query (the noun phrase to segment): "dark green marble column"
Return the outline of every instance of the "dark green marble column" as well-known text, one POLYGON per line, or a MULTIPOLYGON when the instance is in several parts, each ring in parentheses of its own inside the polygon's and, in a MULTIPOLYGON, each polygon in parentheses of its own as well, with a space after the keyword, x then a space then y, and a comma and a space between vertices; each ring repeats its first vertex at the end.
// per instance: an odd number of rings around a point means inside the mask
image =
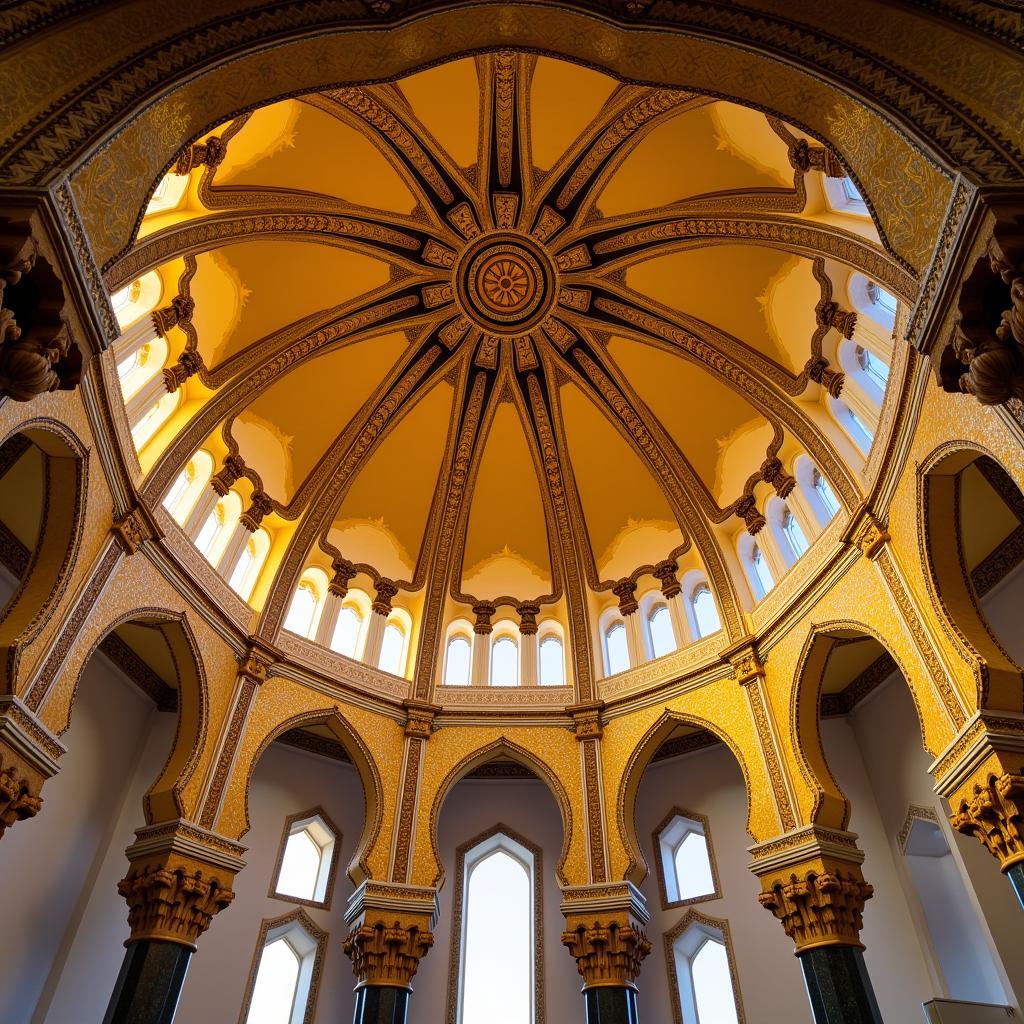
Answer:
POLYGON ((882 1020, 864 962, 862 949, 849 945, 822 946, 798 953, 815 1024, 882 1024, 882 1020))
POLYGON ((1022 907, 1024 909, 1024 862, 1018 862, 1012 866, 1005 872, 1022 907))
POLYGON ((190 948, 180 944, 162 941, 144 940, 128 944, 120 972, 105 1016, 102 1024, 172 1024, 192 952, 190 948))
POLYGON ((403 988, 375 985, 365 985, 356 989, 356 997, 354 1017, 354 1024, 406 1024, 410 990, 403 988))
POLYGON ((585 1024, 638 1024, 636 989, 629 987, 621 986, 601 986, 584 990, 585 1010, 585 1024))

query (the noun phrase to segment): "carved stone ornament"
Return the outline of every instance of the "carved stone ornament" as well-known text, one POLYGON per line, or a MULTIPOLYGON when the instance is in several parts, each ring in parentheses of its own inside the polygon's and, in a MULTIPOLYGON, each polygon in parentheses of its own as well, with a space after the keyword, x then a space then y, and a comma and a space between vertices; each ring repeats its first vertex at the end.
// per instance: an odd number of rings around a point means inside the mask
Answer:
POLYGON ((845 372, 837 371, 830 367, 828 361, 822 358, 813 358, 805 365, 810 380, 820 385, 834 398, 840 398, 845 382, 845 372))
POLYGON ((129 905, 128 921, 131 931, 129 943, 150 940, 172 942, 194 950, 198 939, 208 928, 214 916, 234 900, 232 888, 235 872, 223 865, 208 863, 194 855, 171 850, 150 853, 133 860, 127 876, 118 884, 118 892, 129 905))
POLYGON ((806 868, 790 868, 762 877, 762 891, 758 897, 759 902, 781 922, 786 933, 800 951, 822 946, 847 945, 862 947, 859 939, 865 902, 873 896, 873 887, 864 881, 859 865, 818 859, 806 868))
POLYGON ((840 178, 845 177, 845 172, 840 161, 831 150, 825 147, 811 144, 807 139, 798 138, 791 147, 788 154, 792 167, 807 174, 811 169, 821 171, 830 177, 840 178))
POLYGON ((612 590, 614 594, 618 599, 620 612, 624 615, 629 615, 635 613, 638 609, 638 604, 635 597, 637 586, 636 582, 627 578, 620 581, 613 586, 612 590))
POLYGON ((329 591, 339 597, 343 598, 347 595, 350 582, 357 574, 357 570, 351 562, 345 559, 335 559, 332 563, 333 575, 328 587, 329 591))
POLYGON ((144 541, 151 538, 153 533, 142 510, 137 507, 121 518, 114 521, 112 528, 113 535, 121 550, 127 555, 132 555, 137 551, 144 541))
POLYGON ((756 506, 756 500, 753 495, 744 495, 733 504, 734 514, 744 521, 747 531, 752 536, 756 536, 766 524, 766 519, 756 506))
POLYGON ((422 958, 428 953, 434 942, 428 918, 404 914, 398 917, 362 923, 351 932, 343 944, 343 951, 351 959, 358 986, 386 986, 409 989, 422 958))
POLYGON ((669 601, 681 593, 681 586, 677 578, 678 564, 675 560, 667 559, 656 564, 653 571, 654 577, 659 580, 663 596, 669 601))
POLYGON ((193 144, 180 154, 173 172, 178 175, 186 175, 194 168, 202 166, 216 167, 222 162, 226 153, 226 144, 217 136, 211 136, 203 143, 193 144))
POLYGON ((429 739, 433 731, 433 724, 435 716, 443 710, 440 706, 421 701, 411 700, 403 702, 406 711, 405 736, 426 740, 429 739))
POLYGON ((373 611, 382 616, 388 616, 392 609, 392 602, 399 589, 393 581, 381 576, 375 583, 375 599, 371 605, 373 611))
POLYGON ((571 706, 565 710, 572 716, 574 732, 578 741, 601 738, 603 734, 603 727, 602 712, 604 708, 604 703, 600 701, 594 701, 571 706))
POLYGON ((492 631, 491 617, 496 613, 496 609, 495 605, 489 602, 481 602, 473 606, 473 610, 475 617, 474 627, 474 632, 479 635, 489 635, 492 631))
POLYGON ((43 801, 39 794, 42 782, 37 773, 30 770, 22 761, 6 749, 0 749, 0 838, 2 838, 7 828, 19 821, 34 817, 41 809, 43 801))
POLYGON ((40 254, 28 223, 0 220, 0 395, 16 401, 28 401, 38 395, 57 390, 72 390, 80 383, 82 368, 82 353, 71 337, 70 329, 63 315, 65 299, 63 286, 48 262, 40 254))
POLYGON ((211 477, 211 485, 218 494, 222 497, 226 496, 231 487, 241 478, 245 471, 245 463, 241 456, 232 454, 226 456, 221 469, 211 477))
POLYGON ((151 315, 156 331, 162 338, 175 326, 188 326, 191 322, 195 307, 195 303, 191 296, 179 294, 173 298, 170 305, 153 311, 151 315))
POLYGON ((784 470, 782 462, 777 458, 765 460, 761 467, 761 476, 762 480, 772 486, 780 497, 786 499, 796 486, 796 479, 784 470))
POLYGON ((187 349, 180 354, 176 363, 164 368, 162 372, 165 386, 169 393, 174 393, 190 378, 200 372, 204 366, 202 355, 197 351, 187 349))
POLYGON ((740 685, 747 685, 765 675, 764 666, 755 647, 749 646, 728 658, 729 662, 733 669, 735 678, 740 685))
POLYGON ((239 659, 238 676, 252 680, 256 685, 261 685, 267 678, 271 662, 267 655, 255 648, 251 648, 239 659))
POLYGON ((886 543, 891 539, 891 535, 883 524, 869 511, 865 510, 859 518, 855 520, 854 525, 849 535, 850 542, 858 546, 867 558, 873 559, 879 554, 886 543))
POLYGON ((650 953, 651 945, 643 931, 632 921, 624 917, 620 919, 595 920, 589 923, 580 923, 562 933, 562 941, 576 961, 578 970, 584 982, 583 989, 606 986, 623 987, 634 987, 644 959, 650 953))
POLYGON ((842 310, 836 302, 829 300, 822 300, 816 307, 816 316, 819 327, 834 328, 846 339, 851 339, 858 319, 856 312, 842 310))
POLYGON ((242 526, 250 532, 255 532, 260 526, 264 518, 274 510, 273 500, 264 491, 256 491, 252 495, 248 509, 241 515, 239 520, 242 526))
POLYGON ((540 606, 533 602, 522 602, 517 607, 517 612, 520 618, 520 631, 521 635, 535 635, 538 631, 537 616, 540 612, 540 606))
POLYGON ((939 378, 944 391, 973 394, 982 405, 1000 405, 1014 398, 1024 401, 1024 216, 996 224, 988 243, 985 257, 978 261, 962 283, 958 301, 959 317, 949 344, 943 351, 939 365, 939 378))
POLYGON ((968 800, 962 800, 950 819, 953 828, 966 835, 974 835, 999 862, 1003 872, 1024 859, 1024 775, 1006 773, 998 776, 990 775, 985 783, 973 785, 973 796, 968 800))

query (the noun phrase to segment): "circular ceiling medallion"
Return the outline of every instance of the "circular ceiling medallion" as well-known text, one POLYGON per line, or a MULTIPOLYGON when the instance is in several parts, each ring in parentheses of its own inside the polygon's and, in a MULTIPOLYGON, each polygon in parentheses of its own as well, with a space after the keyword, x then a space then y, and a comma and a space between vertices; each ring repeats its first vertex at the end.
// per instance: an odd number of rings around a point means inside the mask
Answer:
POLYGON ((504 334, 520 334, 534 326, 549 312, 555 293, 554 269, 549 258, 532 239, 522 235, 503 233, 479 238, 465 252, 456 271, 457 291, 465 312, 485 331, 504 334))

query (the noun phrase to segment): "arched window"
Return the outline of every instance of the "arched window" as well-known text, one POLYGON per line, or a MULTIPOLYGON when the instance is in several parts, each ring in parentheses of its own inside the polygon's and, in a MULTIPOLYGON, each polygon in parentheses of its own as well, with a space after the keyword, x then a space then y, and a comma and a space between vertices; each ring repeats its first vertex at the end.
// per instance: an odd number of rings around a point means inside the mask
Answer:
POLYGON ((172 393, 165 394, 157 400, 132 428, 131 435, 137 452, 141 450, 178 407, 182 397, 180 389, 172 393))
POLYGON ((564 655, 562 642, 557 636, 549 635, 542 640, 539 650, 539 685, 564 685, 565 677, 564 655))
POLYGON ((179 175, 171 172, 164 176, 158 184, 146 208, 145 216, 168 211, 178 207, 187 189, 189 181, 189 175, 179 175))
POLYGON ((274 896, 327 907, 330 901, 335 853, 340 838, 336 829, 320 808, 287 818, 275 873, 274 896))
POLYGON ((678 926, 666 935, 675 961, 677 985, 673 995, 681 1020, 686 1024, 739 1024, 738 989, 730 954, 727 923, 703 916, 692 909, 678 926))
POLYGON ((857 363, 861 370, 883 391, 887 385, 889 373, 889 366, 869 349, 863 346, 857 345, 855 351, 857 363))
POLYGON ((460 635, 456 635, 449 640, 447 645, 444 678, 444 685, 469 686, 471 670, 471 643, 467 637, 460 635))
POLYGON ((378 667, 391 674, 400 675, 403 670, 405 635, 401 628, 393 623, 388 623, 384 630, 378 667))
POLYGON ((795 559, 799 559, 808 549, 808 543, 804 533, 792 510, 787 507, 782 511, 781 526, 783 535, 795 559))
POLYGON ((355 658, 362 624, 362 618, 357 609, 349 605, 344 605, 339 613, 330 643, 331 649, 350 658, 355 658))
POLYGON ((196 538, 195 544, 199 551, 205 555, 213 548, 214 542, 218 534, 223 528, 225 524, 225 514, 223 504, 219 501, 205 521, 196 538))
POLYGON ((318 596, 312 583, 308 581, 301 581, 294 595, 283 627, 291 632, 309 638, 318 602, 318 596))
POLYGON ((176 507, 195 478, 196 472, 194 462, 190 461, 178 476, 162 502, 164 507, 173 514, 176 507))
POLYGON ((674 808, 655 832, 654 838, 659 857, 658 870, 662 898, 665 909, 682 904, 720 897, 717 875, 711 858, 707 820, 702 816, 674 808))
POLYGON ((449 1007, 449 1018, 461 1024, 533 1024, 537 1000, 537 963, 542 963, 543 937, 540 909, 540 850, 525 840, 502 831, 496 831, 457 850, 457 877, 460 884, 455 896, 454 925, 460 938, 455 968, 458 978, 457 990, 451 994, 456 1005, 449 1007), (500 919, 501 929, 493 926, 500 919))
POLYGON ((675 651, 677 647, 669 610, 665 604, 657 605, 650 615, 648 622, 653 657, 658 658, 675 651))
MULTIPOLYGON (((119 326, 123 331, 156 307, 162 297, 163 283, 159 273, 153 269, 110 295, 110 301, 119 326)), ((114 351, 120 361, 120 351, 118 342, 114 343, 114 351)))
POLYGON ((879 308, 885 315, 886 319, 879 322, 888 322, 887 326, 892 326, 898 306, 898 301, 894 295, 874 281, 869 281, 867 285, 867 294, 872 304, 879 308))
POLYGON ((630 662, 627 637, 625 626, 622 622, 616 622, 609 627, 605 634, 607 673, 610 676, 626 670, 630 668, 630 662))
POLYGON ((490 682, 491 686, 515 686, 519 684, 519 657, 518 646, 513 638, 507 636, 501 636, 492 644, 490 682))
POLYGON ((755 543, 751 548, 750 563, 753 570, 756 586, 759 590, 757 596, 761 597, 768 593, 774 586, 774 580, 770 569, 759 546, 755 543))
POLYGON ((260 528, 249 537, 229 577, 229 586, 244 600, 248 601, 270 548, 270 538, 266 531, 260 528))
POLYGON ((691 602, 694 621, 698 638, 704 638, 720 630, 721 624, 714 598, 707 584, 700 584, 693 591, 691 602))
POLYGON ((839 510, 839 503, 829 483, 816 467, 812 470, 812 486, 815 493, 821 502, 830 519, 834 517, 839 510))
POLYGON ((207 485, 213 470, 213 458, 207 451, 199 449, 175 480, 162 503, 164 507, 180 525, 184 524, 203 490, 207 485))
POLYGON ((263 923, 257 947, 258 959, 250 976, 243 1007, 245 1024, 302 1024, 313 1019, 320 976, 327 937, 300 908, 285 917, 263 923))
POLYGON ((843 191, 847 199, 855 202, 864 203, 863 198, 852 179, 848 177, 844 177, 841 181, 843 191))
POLYGON ((860 416, 859 417, 843 399, 835 399, 828 395, 828 406, 833 417, 843 428, 862 454, 867 455, 870 450, 873 440, 873 432, 860 416))

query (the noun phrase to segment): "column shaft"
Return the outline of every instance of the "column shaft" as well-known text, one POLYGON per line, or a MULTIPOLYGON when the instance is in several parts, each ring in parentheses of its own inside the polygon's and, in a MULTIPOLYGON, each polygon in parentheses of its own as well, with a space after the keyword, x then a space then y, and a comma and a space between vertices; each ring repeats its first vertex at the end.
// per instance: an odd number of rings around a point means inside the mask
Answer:
POLYGON ((689 629, 681 592, 677 594, 666 601, 675 636, 677 648, 681 648, 689 642, 689 629))
POLYGON ((484 686, 489 685, 490 640, 490 630, 484 633, 475 630, 472 647, 470 685, 484 686))
POLYGON ((1006 874, 1021 905, 1024 909, 1024 862, 1018 862, 1006 870, 1006 874))
POLYGON ((325 599, 324 608, 321 615, 314 638, 315 642, 324 646, 330 646, 341 610, 344 598, 330 589, 325 599))
POLYGON ((520 668, 520 686, 534 686, 538 684, 539 661, 538 654, 538 637, 536 632, 532 633, 521 633, 520 646, 521 663, 520 668))
POLYGON ((628 649, 631 667, 636 667, 643 664, 647 659, 646 650, 642 630, 642 623, 638 612, 635 611, 624 615, 628 649))
POLYGON ((388 986, 366 985, 356 989, 353 1024, 406 1024, 409 998, 410 993, 408 989, 388 986))
POLYGON ((158 373, 143 384, 125 403, 126 411, 130 426, 134 428, 148 411, 162 398, 168 393, 162 374, 158 373))
POLYGON ((143 940, 129 944, 102 1024, 172 1024, 192 953, 191 949, 178 943, 150 940, 143 940))
POLYGON ((834 945, 814 948, 797 954, 800 961, 815 1024, 882 1024, 882 1020, 864 962, 862 949, 852 946, 834 945))
POLYGON ((145 314, 134 323, 124 329, 113 345, 116 362, 120 363, 127 359, 144 346, 157 339, 158 335, 151 315, 145 314))
POLYGON ((375 611, 371 611, 367 628, 363 657, 365 663, 372 666, 377 666, 380 659, 385 626, 388 618, 375 611))
POLYGON ((637 997, 635 989, 628 987, 604 986, 584 990, 585 1010, 585 1024, 638 1024, 637 997))
POLYGON ((219 561, 216 568, 224 578, 229 580, 252 535, 248 529, 239 521, 235 525, 219 561))
POLYGON ((184 521, 183 528, 186 534, 193 540, 197 537, 203 525, 214 509, 220 497, 212 485, 207 484, 201 491, 194 506, 184 521))

